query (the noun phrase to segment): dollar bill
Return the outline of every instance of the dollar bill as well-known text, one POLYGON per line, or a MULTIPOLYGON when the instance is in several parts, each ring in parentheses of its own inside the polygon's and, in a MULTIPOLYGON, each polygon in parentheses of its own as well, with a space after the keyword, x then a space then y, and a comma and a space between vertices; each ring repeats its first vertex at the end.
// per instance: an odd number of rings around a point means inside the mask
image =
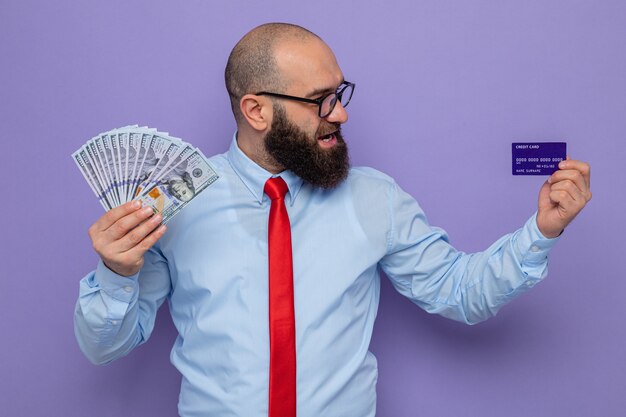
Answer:
POLYGON ((145 194, 146 191, 159 182, 159 181, 172 167, 176 167, 178 165, 190 154, 195 151, 195 148, 187 144, 174 151, 171 156, 164 155, 162 160, 168 159, 154 171, 150 179, 146 180, 146 181, 143 185, 143 190, 142 194, 145 194))
POLYGON ((129 133, 128 150, 128 157, 127 161, 128 165, 127 170, 127 174, 125 178, 125 200, 127 201, 133 198, 131 192, 138 162, 139 158, 140 145, 141 145, 143 133, 136 131, 132 131, 129 133))
POLYGON ((94 168, 87 156, 87 151, 82 147, 71 155, 92 190, 105 210, 109 210, 113 207, 111 205, 107 200, 103 188, 98 179, 94 168))
POLYGON ((160 213, 163 217, 163 224, 167 223, 201 192, 217 180, 218 176, 208 163, 202 152, 196 149, 180 161, 178 165, 172 167, 160 177, 158 181, 137 198, 145 206, 152 207, 155 213, 160 213))
POLYGON ((117 140, 117 132, 103 135, 101 138, 101 142, 104 150, 103 153, 104 160, 108 167, 108 171, 112 182, 113 191, 116 199, 120 204, 122 200, 120 195, 119 184, 120 173, 119 162, 119 144, 117 140))
POLYGON ((118 144, 116 138, 117 133, 107 134, 100 137, 96 142, 97 146, 111 182, 112 193, 118 205, 122 204, 122 201, 119 190, 119 169, 116 156, 118 151, 118 144))
POLYGON ((175 141, 170 137, 162 135, 156 135, 150 146, 153 152, 155 159, 146 161, 144 165, 144 177, 141 178, 138 188, 138 193, 142 193, 148 183, 158 172, 165 162, 170 159, 165 155, 169 152, 170 154, 179 148, 180 144, 175 141))
POLYGON ((98 150, 97 140, 101 139, 97 137, 92 140, 93 141, 87 143, 87 150, 99 174, 107 197, 112 203, 114 207, 119 205, 114 195, 113 188, 113 184, 108 173, 108 168, 105 168, 105 164, 101 161, 105 158, 103 158, 98 150))
POLYGON ((92 171, 95 172, 95 178, 104 200, 105 200, 110 208, 115 207, 115 205, 111 199, 109 193, 107 189, 107 183, 103 177, 101 171, 90 146, 87 144, 81 148, 80 154, 87 167, 90 166, 92 171))
POLYGON ((138 165, 133 182, 131 193, 131 198, 134 198, 140 192, 139 185, 148 178, 150 174, 156 165, 157 160, 154 148, 152 145, 155 140, 157 140, 157 135, 144 133, 142 136, 142 140, 138 157, 138 165))

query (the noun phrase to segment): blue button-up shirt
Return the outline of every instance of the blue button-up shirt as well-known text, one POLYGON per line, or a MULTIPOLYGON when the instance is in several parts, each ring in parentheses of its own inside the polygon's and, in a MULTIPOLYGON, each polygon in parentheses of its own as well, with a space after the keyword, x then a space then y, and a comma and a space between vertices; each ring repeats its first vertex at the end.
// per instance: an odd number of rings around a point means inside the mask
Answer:
MULTIPOLYGON (((534 216, 519 230, 498 240, 483 253, 465 254, 450 247, 445 231, 429 225, 420 206, 388 176, 370 168, 352 168, 346 181, 333 190, 314 188, 287 170, 279 174, 289 186, 286 202, 292 228, 297 365, 297 416, 365 417, 375 415, 377 370, 376 359, 368 350, 379 301, 381 269, 398 291, 426 311, 473 324, 494 315, 499 308, 543 279, 547 271, 547 253, 557 239, 545 239, 538 230, 534 216)), ((167 299, 173 320, 179 334, 172 349, 171 361, 183 376, 178 410, 182 416, 267 417, 269 364, 267 231, 270 200, 263 193, 264 183, 273 175, 253 162, 238 147, 235 138, 228 152, 209 159, 221 178, 192 202, 168 224, 169 230, 145 256, 145 264, 138 275, 130 277, 118 276, 101 264, 81 281, 75 317, 75 328, 79 345, 88 358, 95 363, 106 363, 126 354, 150 337, 158 307, 167 299)))

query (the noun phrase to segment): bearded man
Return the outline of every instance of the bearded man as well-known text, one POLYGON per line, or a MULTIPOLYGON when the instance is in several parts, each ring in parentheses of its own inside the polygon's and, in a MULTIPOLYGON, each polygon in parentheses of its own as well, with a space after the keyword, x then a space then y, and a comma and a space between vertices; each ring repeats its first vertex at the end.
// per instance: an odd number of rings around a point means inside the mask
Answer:
POLYGON ((393 179, 371 168, 350 167, 340 126, 348 120, 346 109, 356 85, 346 80, 331 49, 314 33, 290 24, 266 24, 252 30, 234 47, 226 66, 226 83, 238 129, 228 151, 209 160, 221 178, 170 222, 166 234, 159 215, 132 203, 111 210, 90 227, 90 236, 102 262, 83 279, 75 316, 76 337, 83 351, 93 363, 106 363, 124 355, 149 338, 159 306, 167 299, 178 334, 170 359, 183 376, 178 409, 181 416, 303 417, 308 416, 363 417, 376 415, 377 360, 368 350, 379 301, 380 271, 384 271, 396 289, 426 311, 471 324, 491 317, 505 304, 542 280, 546 276, 548 252, 564 229, 590 199, 588 164, 579 161, 565 160, 540 190, 538 210, 520 229, 498 240, 482 253, 464 254, 451 247, 443 230, 430 226, 416 201, 400 189, 393 179))

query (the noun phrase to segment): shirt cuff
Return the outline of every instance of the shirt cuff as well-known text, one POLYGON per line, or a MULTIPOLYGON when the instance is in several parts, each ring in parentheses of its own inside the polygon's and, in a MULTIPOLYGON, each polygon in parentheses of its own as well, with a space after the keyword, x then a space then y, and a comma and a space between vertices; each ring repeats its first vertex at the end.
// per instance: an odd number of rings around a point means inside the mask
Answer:
POLYGON ((139 286, 137 277, 140 273, 127 277, 119 275, 108 268, 101 259, 96 269, 94 278, 97 283, 104 292, 111 297, 122 302, 129 303, 138 296, 138 292, 139 286))
POLYGON ((546 262, 548 254, 551 249, 558 241, 561 237, 551 238, 547 238, 540 232, 536 221, 537 213, 535 213, 520 230, 517 236, 514 247, 518 258, 522 265, 538 265, 546 262))

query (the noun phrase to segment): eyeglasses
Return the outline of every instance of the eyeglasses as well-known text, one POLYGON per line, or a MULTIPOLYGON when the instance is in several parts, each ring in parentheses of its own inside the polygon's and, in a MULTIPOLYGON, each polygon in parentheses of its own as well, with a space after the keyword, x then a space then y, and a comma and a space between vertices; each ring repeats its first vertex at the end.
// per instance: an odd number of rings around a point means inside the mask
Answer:
POLYGON ((330 115, 334 109, 337 102, 340 101, 343 107, 347 107, 354 92, 355 84, 350 82, 344 81, 337 89, 336 91, 317 99, 311 99, 264 91, 256 93, 256 95, 265 95, 285 99, 303 102, 318 105, 319 109, 318 114, 320 118, 324 118, 330 115))

